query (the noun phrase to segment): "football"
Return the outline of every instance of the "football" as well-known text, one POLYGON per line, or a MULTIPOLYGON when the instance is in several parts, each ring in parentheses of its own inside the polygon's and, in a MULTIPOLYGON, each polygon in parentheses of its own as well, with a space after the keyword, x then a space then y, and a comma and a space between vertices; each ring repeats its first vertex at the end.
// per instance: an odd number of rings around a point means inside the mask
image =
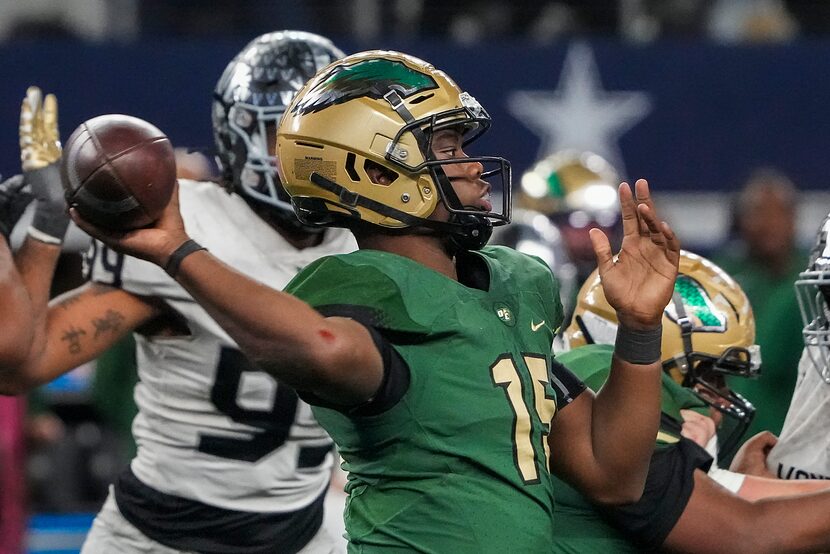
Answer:
POLYGON ((70 135, 64 148, 62 164, 62 179, 68 205, 75 208, 82 218, 99 227, 114 230, 129 230, 146 226, 157 220, 169 200, 175 185, 176 173, 174 150, 167 136, 155 126, 139 118, 118 114, 100 115, 84 122, 70 135))

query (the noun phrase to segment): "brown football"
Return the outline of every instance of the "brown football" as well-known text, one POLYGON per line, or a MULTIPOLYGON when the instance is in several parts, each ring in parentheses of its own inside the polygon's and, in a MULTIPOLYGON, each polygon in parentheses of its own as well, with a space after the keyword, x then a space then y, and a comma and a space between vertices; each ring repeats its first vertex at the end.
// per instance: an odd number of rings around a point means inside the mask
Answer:
POLYGON ((118 114, 107 114, 87 120, 74 131, 65 144, 62 163, 63 183, 68 206, 75 208, 83 219, 99 227, 116 230, 129 230, 146 226, 157 220, 169 200, 175 185, 176 173, 174 150, 167 136, 155 126, 139 118, 118 114))

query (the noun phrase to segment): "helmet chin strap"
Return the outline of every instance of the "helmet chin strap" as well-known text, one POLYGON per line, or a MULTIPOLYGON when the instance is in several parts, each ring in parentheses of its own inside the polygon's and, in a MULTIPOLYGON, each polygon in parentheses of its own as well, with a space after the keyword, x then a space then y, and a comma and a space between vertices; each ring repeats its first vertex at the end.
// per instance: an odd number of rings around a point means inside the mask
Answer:
POLYGON ((491 222, 484 217, 471 214, 451 214, 450 221, 456 226, 454 231, 449 236, 449 241, 453 254, 460 251, 479 250, 485 246, 491 237, 493 228, 491 222))
POLYGON ((684 349, 684 355, 681 364, 681 372, 686 376, 691 368, 689 356, 692 352, 692 339, 693 325, 685 309, 681 296, 677 291, 673 291, 672 299, 677 317, 677 323, 681 331, 681 337, 684 349))
POLYGON ((410 227, 417 227, 428 228, 448 237, 451 248, 462 248, 466 250, 479 249, 488 241, 492 230, 492 225, 485 217, 468 214, 451 214, 451 221, 444 222, 417 217, 354 192, 323 176, 316 172, 312 172, 309 178, 316 185, 336 195, 343 204, 354 207, 359 206, 388 217, 394 218, 410 227), (462 227, 466 222, 452 222, 452 217, 470 218, 469 227, 462 227), (467 231, 461 234, 461 230, 467 231))
POLYGON ((493 227, 491 221, 485 217, 474 214, 453 212, 453 209, 459 210, 464 208, 453 187, 451 181, 441 167, 433 167, 431 171, 432 176, 442 193, 442 197, 450 214, 448 223, 454 227, 449 236, 449 242, 453 253, 464 250, 479 250, 486 245, 492 234, 493 227))
POLYGON ((677 317, 677 322, 681 330, 681 334, 684 350, 683 360, 677 362, 684 376, 684 386, 691 386, 696 382, 701 385, 712 394, 729 402, 729 406, 724 406, 717 402, 707 402, 715 409, 738 420, 738 424, 731 434, 726 437, 721 447, 721 453, 729 456, 738 445, 740 440, 753 419, 755 412, 754 406, 739 394, 729 389, 727 394, 701 378, 694 378, 691 373, 691 362, 689 358, 692 352, 692 339, 693 325, 686 311, 680 294, 674 290, 672 298, 677 317))

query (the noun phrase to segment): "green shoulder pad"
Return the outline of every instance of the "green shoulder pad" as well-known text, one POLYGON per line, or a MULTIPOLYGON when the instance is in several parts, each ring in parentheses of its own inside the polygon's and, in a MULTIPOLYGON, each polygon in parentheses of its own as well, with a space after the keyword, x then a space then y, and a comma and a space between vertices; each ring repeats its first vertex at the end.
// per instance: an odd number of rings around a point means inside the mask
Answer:
POLYGON ((500 285, 511 290, 525 289, 537 293, 546 313, 551 327, 556 333, 561 325, 564 317, 564 312, 560 297, 560 286, 547 264, 540 258, 519 252, 515 249, 503 246, 487 246, 478 253, 488 259, 488 265, 499 268, 499 271, 493 271, 494 276, 502 281, 500 285))
POLYGON ((555 358, 564 365, 594 391, 598 391, 609 377, 614 345, 598 344, 590 344, 558 354, 555 358))
POLYGON ((338 313, 361 312, 363 322, 380 329, 409 334, 425 334, 429 331, 428 322, 424 322, 406 303, 401 292, 402 288, 394 268, 390 272, 388 263, 378 263, 379 259, 385 258, 384 253, 375 251, 358 251, 350 254, 325 257, 313 262, 302 271, 286 286, 285 291, 301 299, 317 309, 338 313))

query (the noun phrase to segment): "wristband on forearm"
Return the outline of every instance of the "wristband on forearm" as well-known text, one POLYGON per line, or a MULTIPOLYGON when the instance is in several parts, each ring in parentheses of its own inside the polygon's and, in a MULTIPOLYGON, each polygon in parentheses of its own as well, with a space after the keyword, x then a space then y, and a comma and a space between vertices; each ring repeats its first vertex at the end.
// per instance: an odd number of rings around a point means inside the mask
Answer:
POLYGON ((181 264, 185 257, 195 252, 202 250, 208 250, 192 239, 188 239, 177 248, 170 256, 164 267, 165 272, 172 277, 175 278, 181 264))
POLYGON ((653 330, 636 330, 620 325, 617 330, 614 353, 619 358, 629 363, 639 365, 648 365, 661 360, 662 324, 653 330))

